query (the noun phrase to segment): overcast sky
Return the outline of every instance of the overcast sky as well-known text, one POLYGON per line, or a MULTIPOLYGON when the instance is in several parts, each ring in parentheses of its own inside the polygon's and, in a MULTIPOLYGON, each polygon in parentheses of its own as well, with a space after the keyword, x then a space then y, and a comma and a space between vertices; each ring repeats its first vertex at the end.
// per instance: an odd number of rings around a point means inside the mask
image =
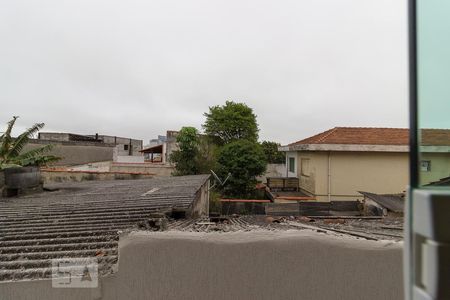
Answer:
POLYGON ((139 138, 146 142, 157 135, 186 126, 194 126, 200 129, 209 106, 221 104, 228 100, 247 103, 257 113, 261 139, 273 140, 285 144, 336 126, 362 126, 407 127, 407 78, 406 1, 378 0, 302 0, 284 1, 244 0, 161 0, 157 1, 77 0, 72 1, 52 0, 29 1, 3 0, 0 4, 0 120, 3 125, 14 115, 19 115, 18 129, 36 122, 46 122, 45 130, 89 134, 97 133, 139 138))

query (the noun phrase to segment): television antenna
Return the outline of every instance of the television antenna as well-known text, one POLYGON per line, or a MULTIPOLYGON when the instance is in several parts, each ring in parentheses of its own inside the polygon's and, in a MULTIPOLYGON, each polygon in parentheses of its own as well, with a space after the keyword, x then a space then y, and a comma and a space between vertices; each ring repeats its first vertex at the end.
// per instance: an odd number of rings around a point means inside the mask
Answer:
POLYGON ((210 170, 212 174, 215 179, 215 183, 210 187, 212 188, 216 185, 217 181, 221 186, 224 186, 227 181, 231 176, 231 173, 228 173, 227 177, 222 181, 216 173, 212 170, 210 170))

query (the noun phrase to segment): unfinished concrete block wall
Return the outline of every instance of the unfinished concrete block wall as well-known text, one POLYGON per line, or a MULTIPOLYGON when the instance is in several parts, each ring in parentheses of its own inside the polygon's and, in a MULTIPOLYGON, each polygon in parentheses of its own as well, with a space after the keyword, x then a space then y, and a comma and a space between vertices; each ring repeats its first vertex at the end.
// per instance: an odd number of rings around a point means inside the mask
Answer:
POLYGON ((38 139, 42 140, 59 141, 69 141, 70 139, 70 134, 68 133, 64 133, 46 132, 40 132, 38 135, 38 139))
POLYGON ((101 139, 104 143, 113 144, 116 146, 117 150, 117 155, 120 156, 129 156, 127 155, 136 156, 140 156, 143 154, 138 151, 142 150, 143 141, 141 140, 113 136, 99 135, 99 139, 101 139), (131 146, 131 151, 130 149, 131 146))
POLYGON ((171 135, 173 136, 168 136, 165 145, 165 154, 164 152, 165 157, 165 159, 164 157, 166 163, 170 163, 170 157, 173 152, 179 150, 179 147, 176 141, 176 136, 171 135))
POLYGON ((109 161, 113 161, 113 153, 114 145, 100 143, 82 142, 68 142, 41 140, 31 140, 30 143, 25 146, 23 152, 50 144, 54 144, 56 146, 48 154, 57 156, 63 159, 52 164, 56 166, 64 166, 79 165, 94 162, 109 161))
POLYGON ((286 175, 286 164, 282 163, 284 164, 267 164, 266 171, 264 175, 257 178, 260 181, 264 183, 265 182, 267 177, 285 177, 286 175))

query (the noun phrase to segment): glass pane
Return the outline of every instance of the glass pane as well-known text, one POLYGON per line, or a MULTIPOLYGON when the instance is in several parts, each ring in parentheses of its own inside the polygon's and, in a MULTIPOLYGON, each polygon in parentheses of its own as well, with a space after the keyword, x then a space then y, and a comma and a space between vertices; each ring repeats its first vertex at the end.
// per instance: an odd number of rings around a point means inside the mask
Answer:
POLYGON ((417 60, 418 98, 419 153, 418 170, 419 185, 428 188, 450 188, 450 57, 450 0, 418 0, 417 5, 417 60))
POLYGON ((295 158, 291 157, 289 159, 289 172, 294 173, 295 171, 295 158))

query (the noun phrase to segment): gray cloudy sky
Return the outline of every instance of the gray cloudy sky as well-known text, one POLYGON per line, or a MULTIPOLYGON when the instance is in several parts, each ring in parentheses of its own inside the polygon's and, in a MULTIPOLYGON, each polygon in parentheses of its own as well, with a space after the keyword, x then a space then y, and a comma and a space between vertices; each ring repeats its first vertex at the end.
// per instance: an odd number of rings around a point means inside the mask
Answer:
POLYGON ((40 121, 47 123, 45 131, 64 131, 87 134, 98 133, 147 139, 185 125, 200 127, 204 120, 202 115, 209 107, 230 100, 245 102, 254 109, 258 117, 261 138, 288 143, 336 126, 364 126, 407 127, 407 78, 406 1, 378 0, 294 0, 290 1, 238 0, 161 0, 157 1, 79 0, 68 1, 54 0, 1 0, 0 5, 0 120, 3 124, 13 115, 20 115, 19 129, 40 121))

